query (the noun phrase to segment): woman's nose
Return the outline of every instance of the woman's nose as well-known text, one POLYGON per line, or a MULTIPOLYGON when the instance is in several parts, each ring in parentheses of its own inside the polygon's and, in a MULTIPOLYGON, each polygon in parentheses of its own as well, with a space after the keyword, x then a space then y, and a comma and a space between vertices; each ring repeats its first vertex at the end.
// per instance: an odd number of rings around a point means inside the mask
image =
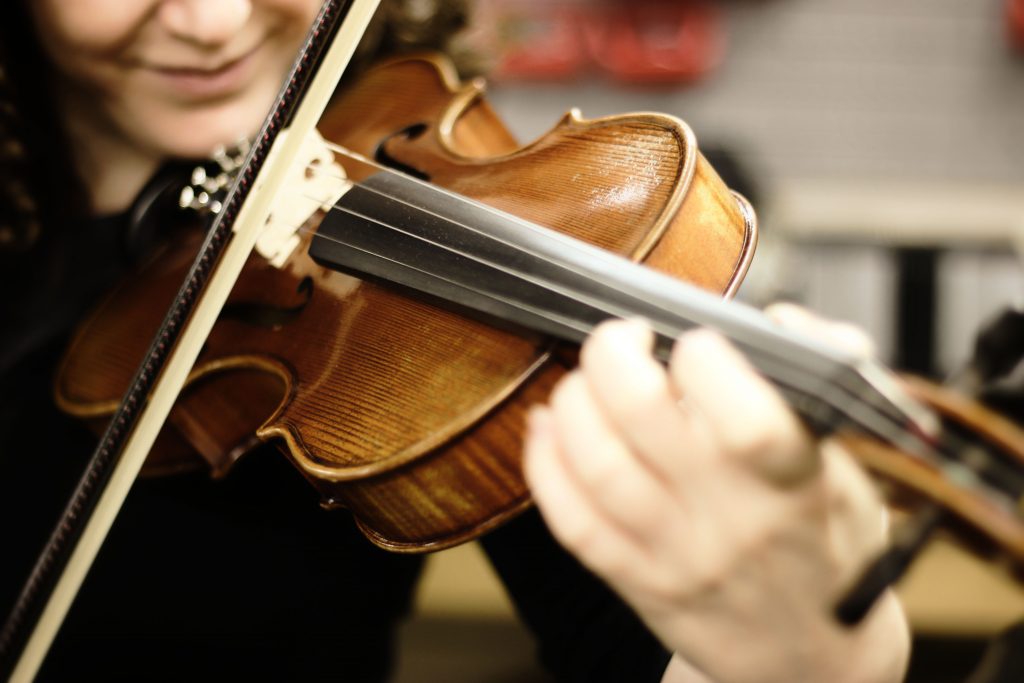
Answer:
POLYGON ((252 11, 252 3, 248 0, 164 0, 158 10, 158 19, 168 31, 180 39, 203 46, 215 46, 228 42, 245 25, 252 11))

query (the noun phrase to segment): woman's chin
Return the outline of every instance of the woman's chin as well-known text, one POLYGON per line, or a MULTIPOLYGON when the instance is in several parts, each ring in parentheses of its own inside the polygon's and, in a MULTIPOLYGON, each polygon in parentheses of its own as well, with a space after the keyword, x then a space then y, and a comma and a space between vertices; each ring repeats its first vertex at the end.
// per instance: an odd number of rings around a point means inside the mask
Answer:
POLYGON ((165 156, 183 159, 205 159, 212 158, 216 150, 221 147, 229 148, 244 139, 252 137, 252 133, 239 131, 194 142, 183 142, 169 146, 165 151, 165 156))
POLYGON ((149 139, 149 146, 163 156, 178 158, 208 158, 218 146, 230 146, 245 138, 250 138, 259 130, 270 107, 270 101, 264 106, 261 100, 259 106, 227 107, 219 110, 203 111, 163 118, 154 117, 149 119, 150 123, 146 135, 149 139))

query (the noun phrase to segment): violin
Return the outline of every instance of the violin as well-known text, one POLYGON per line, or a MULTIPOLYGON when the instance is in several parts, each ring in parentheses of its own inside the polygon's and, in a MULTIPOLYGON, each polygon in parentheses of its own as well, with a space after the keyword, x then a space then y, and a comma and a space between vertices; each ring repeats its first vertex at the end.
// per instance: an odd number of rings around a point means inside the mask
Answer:
MULTIPOLYGON (((284 260, 251 255, 173 410, 147 466, 151 475, 180 469, 194 450, 219 477, 255 443, 274 440, 320 493, 325 507, 349 509, 370 541, 398 553, 434 551, 469 540, 504 522, 530 503, 520 472, 520 433, 527 407, 542 400, 574 361, 552 338, 578 342, 605 317, 643 315, 654 323, 663 359, 674 337, 698 320, 725 330, 779 387, 813 430, 839 434, 849 449, 898 496, 912 490, 933 502, 915 534, 894 547, 918 546, 938 521, 935 509, 949 510, 1019 558, 1024 556, 1024 537, 1014 502, 1024 487, 1018 465, 1024 457, 1024 433, 1007 420, 954 392, 911 377, 897 385, 879 367, 781 332, 738 305, 724 311, 715 297, 730 297, 742 280, 756 244, 756 221, 745 199, 729 191, 700 155, 692 131, 673 117, 645 114, 585 121, 572 112, 543 138, 520 148, 485 101, 481 81, 460 84, 450 64, 436 56, 420 56, 383 63, 338 97, 317 127, 329 142, 290 193, 303 198, 323 193, 322 180, 352 182, 337 198, 290 217, 302 239, 284 260), (945 449, 967 450, 954 440, 966 432, 984 453, 973 467, 951 460, 945 449), (605 251, 644 263, 645 270, 605 257, 605 251), (561 233, 601 248, 601 252, 556 239, 561 233), (704 298, 678 285, 677 278, 711 293, 704 298), (524 220, 556 231, 534 234, 524 220), (925 404, 947 423, 941 430, 925 404), (398 93, 382 106, 380 93, 398 93)), ((81 417, 108 419, 166 306, 194 256, 198 236, 169 245, 139 277, 119 288, 77 333, 58 375, 55 394, 64 410, 81 417)))
MULTIPOLYGON (((661 358, 681 331, 697 325, 712 325, 733 339, 818 434, 841 434, 875 471, 940 506, 923 527, 953 518, 1018 562, 1024 558, 1024 528, 1020 515, 1022 435, 1011 428, 984 440, 969 429, 978 425, 924 392, 916 400, 882 367, 781 330, 750 309, 721 301, 735 293, 752 258, 757 235, 754 214, 744 199, 729 191, 699 153, 692 131, 676 118, 642 114, 585 121, 572 112, 542 139, 520 148, 481 97, 481 83, 458 84, 450 68, 430 57, 385 64, 338 98, 329 117, 303 107, 331 91, 305 56, 322 50, 339 3, 328 1, 288 85, 249 153, 209 232, 167 245, 135 280, 118 289, 76 335, 55 387, 59 402, 69 412, 110 425, 55 538, 59 547, 39 562, 44 574, 70 543, 68 534, 106 478, 124 493, 156 441, 148 466, 154 473, 190 467, 193 451, 221 475, 258 440, 275 440, 320 493, 326 506, 349 508, 370 540, 393 551, 418 552, 451 546, 487 532, 530 504, 519 468, 519 433, 526 407, 541 400, 573 361, 563 342, 579 342, 601 319, 642 314, 655 328, 661 358), (945 430, 930 401, 960 426, 945 430), (302 71, 316 71, 309 87, 299 84, 302 71), (305 204, 300 222, 287 207, 305 204), (310 131, 317 121, 323 143, 310 131)), ((862 608, 924 534, 895 547, 854 607, 862 608)), ((3 653, 39 599, 41 580, 32 580, 0 642, 3 653)), ((78 585, 70 578, 55 608, 39 608, 52 634, 78 585)), ((94 554, 103 533, 82 532, 94 554)), ((373 7, 355 2, 362 19, 373 7)))
MULTIPOLYGON (((584 121, 571 114, 544 138, 519 149, 482 98, 482 83, 459 84, 450 63, 428 56, 394 61, 372 70, 339 97, 317 126, 336 152, 290 191, 300 198, 314 194, 321 174, 343 174, 354 185, 326 212, 292 219, 302 224, 301 241, 278 265, 257 252, 250 257, 204 347, 150 459, 153 471, 181 468, 183 443, 200 452, 220 476, 253 444, 252 435, 276 442, 321 494, 325 506, 349 508, 370 540, 390 550, 417 552, 445 548, 476 536, 525 508, 530 498, 520 473, 520 429, 526 412, 568 370, 546 335, 504 329, 337 271, 313 260, 328 241, 324 221, 412 209, 408 202, 388 205, 401 190, 430 201, 426 184, 408 178, 410 170, 460 197, 448 211, 484 211, 483 204, 646 262, 723 295, 736 291, 752 255, 756 234, 751 211, 742 199, 730 193, 699 154, 692 132, 680 121, 665 116, 639 115, 584 121), (290 311, 287 321, 275 317, 270 323, 234 314, 236 310, 290 311), (374 157, 403 168, 405 175, 363 160, 374 157), (384 179, 402 189, 373 190, 384 179)), ((55 380, 58 405, 73 415, 108 420, 194 257, 200 235, 168 245, 138 277, 120 287, 77 333, 55 380)))

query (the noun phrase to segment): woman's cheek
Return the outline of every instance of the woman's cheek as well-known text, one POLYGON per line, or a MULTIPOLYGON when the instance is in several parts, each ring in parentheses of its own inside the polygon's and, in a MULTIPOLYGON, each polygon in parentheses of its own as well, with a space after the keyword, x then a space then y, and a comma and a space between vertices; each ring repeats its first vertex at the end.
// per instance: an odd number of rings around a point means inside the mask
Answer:
POLYGON ((142 24, 154 0, 34 0, 29 3, 37 30, 44 45, 55 58, 84 53, 108 53, 116 50, 132 39, 134 33, 142 24))

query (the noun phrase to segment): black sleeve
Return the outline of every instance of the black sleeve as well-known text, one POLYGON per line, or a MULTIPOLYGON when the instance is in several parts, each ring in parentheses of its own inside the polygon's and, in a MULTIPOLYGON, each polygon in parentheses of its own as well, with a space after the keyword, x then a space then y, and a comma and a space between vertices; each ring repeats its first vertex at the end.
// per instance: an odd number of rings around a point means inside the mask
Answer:
POLYGON ((983 659, 979 666, 972 674, 966 683, 1019 683, 1024 680, 1024 621, 1009 628, 992 641, 986 651, 983 659))
MULTIPOLYGON (((215 481, 204 472, 136 481, 36 679, 41 683, 72 681, 292 681, 339 680, 348 683, 383 683, 391 677, 397 624, 408 612, 423 557, 384 552, 366 541, 347 512, 321 510, 315 491, 275 447, 265 446, 242 459, 228 477, 215 481)), ((32 354, 0 383, 0 497, 0 620, 4 620, 91 452, 95 437, 77 421, 59 413, 50 396, 51 373, 55 353, 32 354)))
POLYGON ((532 510, 482 539, 482 545, 509 593, 521 618, 538 641, 539 657, 545 668, 563 683, 604 682, 656 683, 661 680, 671 655, 655 638, 631 609, 602 582, 565 551, 551 536, 536 510, 532 510))

